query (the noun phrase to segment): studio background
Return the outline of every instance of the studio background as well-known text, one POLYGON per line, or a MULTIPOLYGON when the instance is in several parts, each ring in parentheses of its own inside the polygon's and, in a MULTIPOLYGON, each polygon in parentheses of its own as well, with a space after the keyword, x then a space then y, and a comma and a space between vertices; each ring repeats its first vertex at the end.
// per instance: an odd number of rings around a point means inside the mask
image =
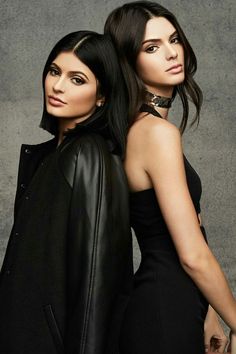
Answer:
MULTIPOLYGON (((184 135, 184 152, 201 177, 203 186, 203 193, 201 202, 203 222, 207 231, 209 243, 220 264, 223 268, 236 296, 236 189, 235 185, 236 167, 236 134, 235 113, 236 109, 235 68, 235 32, 236 2, 232 0, 199 0, 195 1, 183 0, 167 0, 159 2, 173 12, 183 28, 198 58, 198 70, 196 78, 205 94, 199 129, 188 129, 184 135)), ((126 2, 125 1, 83 0, 64 1, 60 0, 42 1, 30 0, 0 0, 0 44, 1 54, 0 77, 0 182, 0 266, 2 262, 13 221, 13 209, 16 186, 19 154, 21 143, 37 144, 53 137, 38 127, 43 105, 41 79, 42 71, 48 55, 55 43, 67 33, 83 29, 89 29, 101 32, 107 15, 116 7, 126 2)), ((176 100, 170 114, 170 120, 178 125, 182 112, 180 102, 176 100)), ((134 238, 135 253, 135 269, 141 260, 137 244, 134 238)))

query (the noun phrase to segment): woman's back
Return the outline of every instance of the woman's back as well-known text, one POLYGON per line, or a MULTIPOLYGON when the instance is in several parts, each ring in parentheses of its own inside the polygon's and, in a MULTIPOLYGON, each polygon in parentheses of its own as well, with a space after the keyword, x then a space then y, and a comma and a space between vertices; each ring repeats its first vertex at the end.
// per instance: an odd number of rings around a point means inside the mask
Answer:
MULTIPOLYGON (((173 354, 177 352, 188 353, 190 344, 193 349, 192 354, 204 353, 202 338, 203 334, 202 329, 208 306, 207 302, 195 285, 190 277, 186 274, 181 265, 172 239, 160 207, 156 193, 145 170, 144 164, 150 129, 162 129, 163 125, 172 128, 171 123, 162 120, 154 109, 152 113, 145 116, 141 112, 141 116, 131 128, 128 136, 127 151, 125 166, 131 191, 130 196, 130 207, 131 225, 135 232, 140 248, 142 257, 140 266, 134 276, 134 288, 124 320, 120 344, 122 354, 139 354, 144 353, 151 354, 155 352, 173 354), (172 348, 168 348, 168 342, 178 343, 172 348), (175 305, 178 298, 178 306, 175 305), (192 326, 188 327, 190 322, 192 326)), ((201 180, 184 155, 184 164, 187 182, 190 193, 197 215, 200 211, 201 180)))

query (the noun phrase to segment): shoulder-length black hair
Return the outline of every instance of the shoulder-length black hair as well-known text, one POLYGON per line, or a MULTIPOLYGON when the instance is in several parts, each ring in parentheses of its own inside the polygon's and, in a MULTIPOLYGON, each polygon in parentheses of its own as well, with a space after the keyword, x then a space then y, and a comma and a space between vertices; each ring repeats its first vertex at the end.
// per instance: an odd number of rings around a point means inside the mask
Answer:
POLYGON ((70 129, 69 132, 75 130, 81 126, 85 126, 91 130, 101 134, 108 138, 112 139, 121 155, 124 155, 128 125, 127 95, 118 59, 112 42, 109 36, 90 31, 77 31, 69 34, 62 38, 54 47, 50 53, 44 68, 43 75, 44 106, 42 120, 39 126, 57 137, 58 133, 58 120, 47 112, 45 102, 45 79, 51 64, 58 55, 63 52, 73 52, 93 73, 98 81, 98 90, 97 95, 105 98, 104 106, 96 108, 95 112, 87 119, 81 123, 78 123, 74 129, 70 129))
POLYGON ((186 37, 175 16, 168 10, 159 4, 148 1, 134 1, 126 4, 112 11, 106 21, 104 31, 110 35, 117 50, 120 60, 123 73, 125 79, 129 97, 129 116, 130 124, 132 124, 145 97, 145 89, 141 80, 138 76, 135 69, 137 57, 140 51, 144 35, 147 22, 154 17, 164 17, 171 22, 177 31, 184 50, 185 66, 185 79, 183 83, 175 86, 173 93, 173 99, 178 92, 181 99, 183 107, 183 115, 179 130, 183 133, 187 124, 189 113, 189 108, 188 97, 193 102, 196 108, 196 114, 191 124, 192 126, 195 122, 199 123, 199 116, 202 103, 202 91, 193 78, 197 68, 197 62, 196 57, 186 37))

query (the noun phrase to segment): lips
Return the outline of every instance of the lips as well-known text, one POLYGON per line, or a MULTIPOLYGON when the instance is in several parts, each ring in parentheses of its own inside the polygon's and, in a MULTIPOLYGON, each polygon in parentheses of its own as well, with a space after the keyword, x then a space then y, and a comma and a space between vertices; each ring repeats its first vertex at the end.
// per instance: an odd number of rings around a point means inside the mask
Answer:
POLYGON ((51 106, 56 107, 64 107, 62 106, 66 105, 66 102, 63 101, 57 97, 49 95, 48 98, 48 102, 51 106))
POLYGON ((178 72, 182 71, 182 65, 180 64, 176 64, 172 66, 166 70, 166 72, 173 71, 174 72, 178 72))

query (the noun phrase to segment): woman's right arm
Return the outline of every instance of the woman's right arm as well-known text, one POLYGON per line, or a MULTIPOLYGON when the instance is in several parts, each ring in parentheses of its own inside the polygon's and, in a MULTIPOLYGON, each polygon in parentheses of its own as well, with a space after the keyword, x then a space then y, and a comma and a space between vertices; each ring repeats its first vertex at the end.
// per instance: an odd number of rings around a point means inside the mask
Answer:
MULTIPOLYGON (((200 228, 196 212, 188 189, 185 172, 181 142, 181 137, 178 129, 169 122, 157 119, 150 122, 150 128, 145 136, 145 150, 143 160, 143 167, 150 178, 155 189, 156 195, 164 218, 173 240, 182 266, 196 284, 208 301, 232 330, 236 335, 236 302, 229 287, 228 283, 217 261, 205 241, 200 228)), ((236 353, 236 348, 234 348, 232 353, 236 353)))

